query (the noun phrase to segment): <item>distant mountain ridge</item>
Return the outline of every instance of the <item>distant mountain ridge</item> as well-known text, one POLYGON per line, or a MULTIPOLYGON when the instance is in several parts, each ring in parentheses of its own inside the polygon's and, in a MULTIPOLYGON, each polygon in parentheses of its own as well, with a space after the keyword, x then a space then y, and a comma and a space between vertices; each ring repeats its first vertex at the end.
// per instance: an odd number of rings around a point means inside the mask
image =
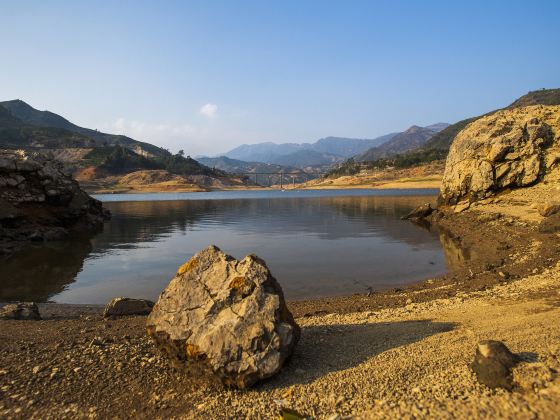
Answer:
POLYGON ((414 125, 403 132, 394 136, 388 141, 378 146, 372 148, 354 157, 355 161, 369 161, 381 158, 384 158, 415 149, 423 145, 438 132, 446 128, 449 124, 443 123, 439 123, 426 127, 422 127, 414 125))
POLYGON ((306 172, 299 168, 274 164, 270 164, 259 162, 247 162, 229 158, 224 155, 219 157, 198 157, 197 161, 209 167, 236 174, 243 174, 252 178, 252 180, 261 185, 271 185, 280 183, 280 177, 279 173, 287 174, 284 181, 291 180, 295 177, 295 182, 305 182, 310 180, 316 178, 315 174, 306 172), (260 174, 255 177, 250 174, 256 174, 260 174))
POLYGON ((397 133, 392 133, 372 139, 361 139, 337 137, 328 137, 320 139, 313 143, 282 143, 278 144, 271 142, 266 142, 254 144, 244 144, 233 149, 222 155, 231 158, 251 162, 259 162, 301 167, 327 165, 338 162, 377 145, 379 145, 388 140, 397 133))
POLYGON ((334 168, 329 172, 329 176, 333 176, 354 175, 364 168, 384 168, 388 167, 403 168, 407 168, 436 161, 442 161, 446 159, 449 149, 455 138, 467 125, 485 116, 489 116, 503 109, 511 109, 535 105, 560 105, 560 89, 543 89, 535 91, 531 91, 515 100, 509 105, 503 108, 491 111, 479 116, 464 119, 448 126, 432 136, 422 146, 400 153, 387 157, 380 157, 376 158, 372 156, 360 161, 349 160, 334 168))

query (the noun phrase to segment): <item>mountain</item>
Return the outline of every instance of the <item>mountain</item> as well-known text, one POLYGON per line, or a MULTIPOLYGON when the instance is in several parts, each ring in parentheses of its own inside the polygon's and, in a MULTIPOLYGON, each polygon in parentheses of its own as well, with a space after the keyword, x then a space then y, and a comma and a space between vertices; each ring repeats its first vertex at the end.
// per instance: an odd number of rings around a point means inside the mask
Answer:
POLYGON ((403 132, 395 135, 388 141, 376 147, 374 147, 356 156, 354 159, 359 162, 377 160, 375 159, 385 158, 411 150, 418 148, 422 146, 440 130, 448 126, 448 124, 443 123, 439 123, 428 127, 421 127, 414 125, 403 132))
POLYGON ((277 156, 271 160, 271 163, 287 166, 293 166, 310 170, 314 167, 319 167, 330 166, 339 162, 344 161, 343 157, 327 153, 323 153, 312 150, 303 150, 286 155, 277 156))
POLYGON ((335 137, 328 137, 320 139, 311 145, 311 149, 314 151, 344 157, 348 157, 353 156, 369 148, 380 145, 391 139, 391 138, 398 133, 391 133, 372 139, 359 139, 335 137))
POLYGON ((438 132, 439 132, 450 126, 450 124, 449 123, 445 123, 439 122, 441 123, 437 123, 424 127, 433 131, 438 132))
POLYGON ((279 156, 291 154, 304 149, 308 148, 309 144, 286 143, 278 144, 271 142, 265 142, 261 143, 249 145, 245 144, 237 147, 222 155, 230 158, 250 162, 257 162, 270 163, 275 158, 279 156))
MULTIPOLYGON (((371 167, 384 167, 391 166, 399 168, 405 168, 444 159, 446 158, 450 147, 456 136, 469 124, 485 116, 489 116, 501 110, 501 108, 479 116, 468 118, 448 126, 434 135, 426 141, 424 145, 416 149, 401 153, 388 158, 381 158, 370 160, 366 164, 371 167)), ((537 91, 531 91, 517 99, 508 106, 502 109, 511 109, 533 105, 560 105, 560 89, 542 89, 537 91)), ((339 174, 345 174, 358 171, 358 165, 351 162, 347 162, 343 165, 332 172, 339 174)))
POLYGON ((287 180, 291 181, 293 177, 297 183, 304 182, 316 178, 316 175, 306 172, 299 168, 288 166, 284 166, 276 164, 270 164, 259 162, 247 162, 229 158, 225 156, 211 158, 209 157, 202 157, 197 159, 197 161, 209 167, 236 174, 242 174, 249 177, 258 184, 267 186, 280 183, 280 173, 288 174, 284 178, 284 183, 287 180))
MULTIPOLYGON (((491 115, 501 109, 498 109, 479 116, 474 117, 462 120, 449 126, 435 135, 423 145, 423 150, 437 149, 447 151, 457 134, 470 123, 484 116, 491 115)), ((543 89, 536 91, 531 91, 517 99, 504 109, 510 109, 534 105, 560 105, 560 89, 543 89)))
POLYGON ((320 139, 313 143, 282 143, 278 144, 271 142, 258 143, 249 145, 245 144, 235 148, 224 154, 224 156, 234 159, 251 162, 258 162, 271 163, 290 166, 304 167, 329 165, 340 161, 364 151, 372 147, 377 146, 391 139, 397 133, 392 133, 372 139, 360 139, 337 137, 328 137, 320 139))
POLYGON ((0 147, 11 148, 42 147, 58 147, 62 148, 83 147, 92 147, 98 143, 89 137, 60 128, 34 126, 26 123, 12 114, 8 109, 0 105, 0 147))
POLYGON ((51 128, 60 129, 83 136, 90 139, 94 140, 98 146, 120 144, 135 151, 137 153, 146 156, 162 156, 166 154, 165 150, 156 146, 143 142, 132 139, 126 136, 109 134, 90 129, 77 126, 61 116, 49 111, 40 111, 21 100, 12 100, 8 101, 0 102, 0 106, 7 110, 24 124, 31 127, 51 128))
POLYGON ((540 89, 542 90, 532 91, 514 101, 514 102, 507 107, 509 109, 528 106, 533 105, 556 105, 560 104, 560 89, 540 89))
POLYGON ((83 182, 99 179, 114 178, 138 171, 161 171, 183 177, 197 176, 207 184, 212 183, 208 179, 217 181, 230 179, 232 176, 223 171, 207 167, 187 156, 172 154, 166 150, 144 142, 140 142, 125 136, 108 134, 77 126, 59 115, 48 111, 38 111, 21 100, 0 102, 0 148, 12 149, 16 148, 30 151, 49 152, 64 163, 66 170, 83 182))

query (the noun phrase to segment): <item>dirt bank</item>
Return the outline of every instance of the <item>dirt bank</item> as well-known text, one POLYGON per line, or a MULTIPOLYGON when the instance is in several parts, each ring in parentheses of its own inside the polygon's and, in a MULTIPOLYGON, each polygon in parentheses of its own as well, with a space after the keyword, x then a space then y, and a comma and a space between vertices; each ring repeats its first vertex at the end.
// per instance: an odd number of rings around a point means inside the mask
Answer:
POLYGON ((414 167, 401 169, 391 168, 376 170, 365 170, 355 175, 343 176, 336 178, 322 178, 310 181, 299 185, 299 188, 308 189, 338 189, 361 188, 390 189, 427 188, 434 188, 436 189, 440 187, 444 169, 444 163, 439 161, 414 167))

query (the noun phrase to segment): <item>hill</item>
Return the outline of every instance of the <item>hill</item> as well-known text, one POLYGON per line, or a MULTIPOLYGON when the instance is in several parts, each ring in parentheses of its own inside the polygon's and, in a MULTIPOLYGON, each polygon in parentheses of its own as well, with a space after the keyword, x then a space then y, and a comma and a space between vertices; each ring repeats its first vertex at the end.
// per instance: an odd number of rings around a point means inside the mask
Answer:
POLYGON ((226 179, 233 177, 222 170, 207 167, 193 159, 179 154, 174 155, 162 148, 124 136, 108 134, 77 126, 61 116, 49 111, 38 111, 21 100, 0 102, 0 148, 11 149, 20 149, 45 153, 51 153, 65 165, 66 170, 83 182, 87 180, 94 189, 97 182, 109 188, 111 183, 118 177, 137 171, 150 171, 154 170, 165 171, 172 175, 187 177, 199 177, 194 180, 204 182, 205 186, 222 185, 226 179), (212 178, 216 182, 210 182, 207 178, 212 178))
POLYGON ((394 136, 388 141, 376 147, 372 148, 361 154, 357 155, 354 159, 357 161, 371 161, 376 159, 389 157, 401 153, 420 147, 425 144, 428 140, 436 134, 437 130, 444 126, 442 125, 432 125, 433 128, 421 127, 414 125, 404 131, 394 136))
MULTIPOLYGON (((501 108, 479 116, 469 118, 462 120, 447 127, 427 140, 423 146, 413 150, 395 155, 389 158, 378 158, 367 161, 368 167, 384 167, 393 166, 399 168, 403 168, 438 160, 445 159, 452 143, 456 136, 469 124, 483 117, 491 115, 501 110, 501 108)), ((543 89, 536 91, 531 91, 517 99, 508 106, 502 109, 512 109, 532 105, 560 105, 560 89, 543 89)), ((357 170, 353 162, 348 162, 344 168, 340 167, 335 170, 337 173, 341 171, 346 174, 357 170)))
POLYGON ((146 156, 161 156, 168 153, 163 149, 148 143, 137 141, 126 136, 109 134, 90 129, 77 126, 61 116, 49 111, 40 111, 21 100, 11 100, 9 101, 0 102, 0 106, 7 110, 24 124, 30 127, 39 127, 43 130, 47 128, 60 129, 72 133, 94 140, 97 146, 112 145, 120 144, 132 149, 137 153, 146 156))
POLYGON ((286 166, 294 166, 300 168, 306 168, 309 170, 326 166, 330 166, 344 160, 344 158, 337 155, 310 150, 303 150, 286 155, 277 156, 271 160, 271 163, 286 166))
POLYGON ((270 164, 259 162, 247 162, 229 158, 224 155, 219 157, 210 158, 208 157, 198 158, 197 161, 209 167, 235 174, 242 174, 249 177, 258 184, 268 186, 280 183, 280 173, 282 172, 287 175, 283 179, 292 181, 292 176, 297 183, 305 182, 315 178, 316 175, 306 172, 299 168, 274 164, 270 164), (250 174, 260 174, 255 176, 250 174))

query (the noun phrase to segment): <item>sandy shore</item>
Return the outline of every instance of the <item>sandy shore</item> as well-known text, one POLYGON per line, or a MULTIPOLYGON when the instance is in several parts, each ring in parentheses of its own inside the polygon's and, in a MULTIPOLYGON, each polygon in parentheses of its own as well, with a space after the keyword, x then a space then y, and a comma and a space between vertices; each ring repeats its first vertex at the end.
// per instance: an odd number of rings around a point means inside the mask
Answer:
POLYGON ((188 376, 179 368, 173 367, 160 355, 144 333, 144 316, 103 321, 100 307, 41 305, 44 322, 0 321, 0 416, 6 418, 134 417, 147 418, 222 418, 226 417, 275 418, 279 404, 316 418, 327 418, 336 414, 358 418, 434 417, 451 418, 557 418, 560 411, 560 282, 560 234, 538 232, 542 219, 530 205, 537 198, 550 196, 556 186, 504 194, 498 199, 460 214, 449 213, 437 227, 449 242, 446 252, 456 252, 459 260, 466 257, 458 249, 471 249, 469 259, 448 274, 401 290, 288 303, 302 329, 302 338, 293 357, 278 375, 246 392, 221 389, 219 385, 188 376), (478 340, 499 339, 525 360, 513 372, 519 386, 514 392, 492 391, 478 383, 469 367, 478 340))

